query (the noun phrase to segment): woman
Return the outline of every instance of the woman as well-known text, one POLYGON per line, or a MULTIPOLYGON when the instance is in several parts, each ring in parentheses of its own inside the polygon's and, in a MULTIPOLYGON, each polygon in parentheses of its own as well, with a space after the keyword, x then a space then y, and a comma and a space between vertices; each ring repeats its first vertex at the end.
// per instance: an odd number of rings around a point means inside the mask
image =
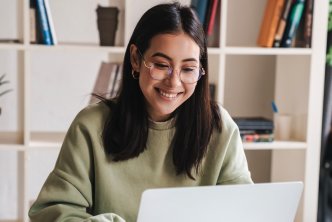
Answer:
POLYGON ((78 114, 67 133, 55 167, 46 181, 36 201, 30 210, 29 214, 32 221, 102 221, 108 217, 110 221, 122 218, 129 222, 136 221, 141 193, 147 188, 247 183, 252 183, 238 129, 226 111, 210 100, 208 85, 208 66, 206 41, 202 27, 191 8, 174 3, 155 6, 146 12, 139 21, 130 40, 124 57, 122 85, 118 97, 113 100, 103 100, 103 102, 88 107, 78 114))

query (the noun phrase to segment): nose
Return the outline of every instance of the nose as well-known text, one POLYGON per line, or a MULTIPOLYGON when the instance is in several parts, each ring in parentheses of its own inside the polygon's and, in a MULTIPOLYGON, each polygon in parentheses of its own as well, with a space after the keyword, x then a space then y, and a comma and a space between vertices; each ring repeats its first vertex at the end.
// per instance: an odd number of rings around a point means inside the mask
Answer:
POLYGON ((178 86, 182 84, 180 77, 180 71, 179 71, 175 69, 173 69, 170 73, 168 77, 164 80, 169 84, 169 86, 175 87, 173 86, 178 86))

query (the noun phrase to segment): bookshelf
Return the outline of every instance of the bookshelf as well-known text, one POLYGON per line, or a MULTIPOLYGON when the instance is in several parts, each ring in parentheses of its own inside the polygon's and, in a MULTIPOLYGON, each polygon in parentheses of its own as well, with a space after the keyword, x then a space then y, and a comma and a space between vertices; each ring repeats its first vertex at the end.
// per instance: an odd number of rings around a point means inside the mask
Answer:
MULTIPOLYGON (((7 72, 14 92, 0 98, 0 104, 3 109, 0 119, 0 172, 6 182, 0 185, 0 221, 28 221, 27 212, 31 203, 36 196, 42 184, 52 167, 60 148, 65 133, 70 123, 78 111, 86 105, 101 61, 121 61, 125 49, 125 45, 137 20, 144 11, 162 0, 115 0, 81 1, 49 0, 59 44, 54 46, 29 44, 29 0, 5 0, 0 3, 0 39, 7 38, 19 39, 19 43, 0 43, 0 74, 7 72), (98 47, 98 33, 96 27, 96 9, 98 3, 105 6, 116 6, 120 9, 118 30, 114 47, 98 47), (73 9, 76 17, 72 18, 73 9), (8 24, 1 21, 8 20, 8 24)), ((256 182, 271 182, 293 180, 303 180, 305 187, 296 221, 316 221, 319 169, 321 120, 324 81, 326 29, 327 25, 328 1, 315 1, 313 27, 312 48, 261 48, 256 46, 256 40, 264 10, 266 0, 222 0, 219 6, 221 10, 219 40, 217 45, 208 48, 209 58, 210 81, 216 84, 216 98, 234 116, 262 115, 273 119, 271 100, 276 101, 280 110, 291 114, 294 121, 291 140, 268 143, 245 143, 244 145, 253 177, 256 182)), ((180 1, 187 4, 189 0, 180 1)))

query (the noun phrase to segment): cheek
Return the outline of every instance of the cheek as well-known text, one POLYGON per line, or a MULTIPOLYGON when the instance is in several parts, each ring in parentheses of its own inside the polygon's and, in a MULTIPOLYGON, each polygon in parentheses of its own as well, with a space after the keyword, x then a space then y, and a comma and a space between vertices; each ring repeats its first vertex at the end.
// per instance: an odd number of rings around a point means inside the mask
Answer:
POLYGON ((194 92, 197 84, 192 84, 194 85, 187 85, 185 88, 184 86, 188 99, 191 95, 192 97, 192 95, 194 92))
POLYGON ((139 85, 141 89, 142 93, 143 91, 144 96, 148 96, 145 94, 147 93, 152 90, 153 90, 153 86, 154 82, 151 78, 150 79, 147 73, 140 73, 139 81, 139 85))

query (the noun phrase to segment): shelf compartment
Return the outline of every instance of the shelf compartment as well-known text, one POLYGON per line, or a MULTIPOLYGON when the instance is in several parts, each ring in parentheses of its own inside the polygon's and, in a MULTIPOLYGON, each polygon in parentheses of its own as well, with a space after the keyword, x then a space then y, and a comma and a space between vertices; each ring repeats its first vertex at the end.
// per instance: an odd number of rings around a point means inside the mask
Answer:
POLYGON ((19 170, 21 169, 18 166, 19 160, 19 156, 17 151, 0 150, 0 172, 1 176, 0 191, 0 203, 5 204, 6 210, 2 210, 0 214, 0 221, 6 221, 15 220, 18 216, 18 211, 19 213, 18 207, 20 203, 19 200, 19 195, 20 181, 21 183, 20 176, 22 176, 19 170))

